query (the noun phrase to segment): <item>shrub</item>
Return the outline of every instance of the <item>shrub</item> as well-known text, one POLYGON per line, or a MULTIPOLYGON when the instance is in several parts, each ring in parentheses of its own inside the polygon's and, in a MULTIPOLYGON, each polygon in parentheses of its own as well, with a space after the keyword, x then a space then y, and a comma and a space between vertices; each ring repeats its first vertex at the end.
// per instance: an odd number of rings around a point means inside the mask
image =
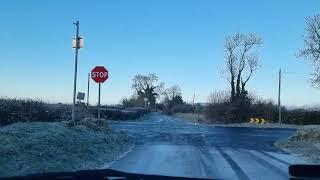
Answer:
POLYGON ((215 91, 211 92, 208 98, 208 103, 211 104, 219 104, 226 103, 230 101, 230 93, 227 91, 215 91))
POLYGON ((194 107, 190 104, 180 104, 173 106, 171 109, 171 113, 190 113, 194 111, 194 107))
POLYGON ((316 124, 320 124, 320 112, 319 110, 301 109, 296 109, 290 110, 284 109, 283 114, 283 122, 286 123, 292 124, 307 125, 316 124))
MULTIPOLYGON (((113 108, 105 108, 101 110, 101 118, 115 120, 131 120, 140 118, 142 116, 148 112, 143 108, 129 108, 125 109, 113 108)), ((97 109, 92 107, 93 108, 90 108, 91 113, 95 116, 93 117, 97 117, 97 109)))
POLYGON ((266 100, 255 98, 252 99, 251 116, 253 117, 264 118, 272 122, 276 122, 278 118, 278 106, 271 100, 266 100))
POLYGON ((126 97, 121 100, 122 107, 124 108, 139 107, 144 107, 144 98, 140 96, 134 95, 129 98, 126 98, 126 97))
MULTIPOLYGON (((22 99, 16 99, 0 98, 0 125, 6 125, 11 124, 17 122, 30 122, 37 121, 48 122, 66 120, 71 120, 71 105, 57 104, 49 104, 44 102, 40 100, 22 99)), ((84 106, 78 105, 76 109, 76 119, 82 119, 85 117, 91 117, 88 112, 84 106)))
POLYGON ((206 109, 205 114, 208 120, 209 119, 212 123, 215 122, 223 122, 225 123, 230 120, 228 116, 229 112, 228 111, 230 108, 230 103, 216 103, 214 104, 209 104, 209 105, 206 109))
MULTIPOLYGON (((64 104, 49 104, 39 100, 21 99, 14 99, 0 98, 0 126, 11 124, 17 122, 31 122, 36 121, 47 122, 60 121, 71 120, 72 112, 72 105, 64 104)), ((117 108, 105 108, 101 113, 102 118, 108 119, 119 120, 136 119, 147 113, 144 109, 137 109, 125 110, 117 108)), ((97 115, 97 109, 94 107, 89 107, 89 108, 82 104, 77 104, 75 109, 76 111, 76 120, 80 121, 86 118, 95 118, 97 115)))
POLYGON ((225 123, 237 123, 247 121, 247 120, 251 114, 252 100, 246 93, 238 97, 232 102, 228 101, 230 100, 228 93, 227 93, 223 91, 218 91, 210 94, 209 99, 209 105, 206 111, 206 115, 208 119, 214 122, 225 123))
POLYGON ((38 100, 22 99, 13 99, 1 98, 0 101, 0 124, 3 125, 9 124, 20 121, 26 122, 30 121, 47 120, 48 120, 48 116, 50 115, 48 106, 42 101, 38 100))
MULTIPOLYGON (((247 96, 240 98, 233 102, 223 101, 222 95, 216 95, 219 93, 215 93, 210 95, 209 99, 210 103, 205 112, 206 117, 212 122, 219 123, 231 123, 248 122, 250 117, 263 118, 268 120, 271 122, 277 123, 279 114, 278 109, 278 105, 271 100, 264 100, 253 95, 247 96)), ((282 123, 305 125, 316 124, 320 124, 320 112, 319 108, 299 109, 287 109, 284 107, 282 107, 282 123)))

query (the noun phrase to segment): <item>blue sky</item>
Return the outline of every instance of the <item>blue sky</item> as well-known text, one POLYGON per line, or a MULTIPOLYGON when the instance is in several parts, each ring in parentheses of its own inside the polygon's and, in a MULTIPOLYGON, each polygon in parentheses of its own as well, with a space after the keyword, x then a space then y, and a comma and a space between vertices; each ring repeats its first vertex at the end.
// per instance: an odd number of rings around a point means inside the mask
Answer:
MULTIPOLYGON (((224 62, 223 45, 225 36, 238 32, 255 32, 263 37, 264 42, 259 51, 263 66, 248 84, 248 90, 254 92, 260 96, 277 100, 277 72, 280 67, 285 71, 303 73, 298 75, 290 74, 284 74, 283 83, 283 103, 287 105, 310 105, 319 104, 320 90, 312 88, 308 82, 308 75, 311 71, 311 66, 304 61, 295 57, 296 51, 303 46, 303 36, 305 25, 305 17, 320 13, 320 4, 318 0, 299 1, 281 1, 271 0, 267 1, 193 0, 131 0, 77 1, 67 0, 44 1, 2 0, 0 7, 0 96, 31 98, 38 98, 51 102, 72 102, 74 59, 74 52, 71 46, 71 40, 75 32, 74 21, 80 20, 80 33, 85 39, 85 47, 79 53, 78 91, 86 92, 86 85, 87 73, 96 65, 103 65, 108 68, 110 78, 102 87, 102 102, 114 104, 119 102, 122 97, 128 96, 134 92, 130 88, 132 76, 139 73, 157 73, 162 81, 168 86, 175 84, 180 85, 185 100, 190 101, 196 92, 196 101, 206 102, 209 92, 229 88, 226 80, 221 77, 220 72, 224 62)), ((97 95, 97 85, 92 83, 91 92, 91 103, 96 103, 97 95)))

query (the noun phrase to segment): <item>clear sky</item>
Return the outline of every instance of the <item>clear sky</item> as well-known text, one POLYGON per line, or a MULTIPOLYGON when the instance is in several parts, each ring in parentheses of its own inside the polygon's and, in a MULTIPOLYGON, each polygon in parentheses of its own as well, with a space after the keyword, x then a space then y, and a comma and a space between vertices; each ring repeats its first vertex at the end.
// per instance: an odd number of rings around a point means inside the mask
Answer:
MULTIPOLYGON (((72 102, 74 62, 74 51, 71 46, 71 40, 75 32, 74 21, 80 20, 80 33, 85 39, 85 47, 79 51, 78 90, 86 93, 87 73, 96 65, 103 65, 108 68, 110 78, 102 87, 102 103, 118 103, 122 97, 132 94, 130 87, 133 76, 139 73, 156 73, 167 86, 175 84, 180 85, 185 100, 190 101, 195 92, 197 102, 205 102, 209 93, 214 90, 228 89, 228 83, 219 75, 224 61, 223 45, 225 36, 238 32, 255 32, 263 37, 264 42, 259 51, 263 66, 248 84, 248 89, 265 98, 277 99, 277 72, 280 67, 285 71, 303 73, 298 75, 292 74, 284 74, 283 83, 283 103, 287 105, 309 105, 320 104, 320 90, 310 87, 307 74, 311 72, 311 66, 302 60, 295 57, 296 51, 303 46, 303 36, 305 25, 305 17, 320 13, 320 2, 316 0, 280 0, 257 1, 223 0, 219 1, 207 0, 105 0, 98 1, 62 0, 49 1, 23 0, 1 0, 0 8, 0 96, 31 98, 38 98, 51 102, 72 102)), ((91 103, 97 103, 97 84, 92 83, 91 92, 91 103)))

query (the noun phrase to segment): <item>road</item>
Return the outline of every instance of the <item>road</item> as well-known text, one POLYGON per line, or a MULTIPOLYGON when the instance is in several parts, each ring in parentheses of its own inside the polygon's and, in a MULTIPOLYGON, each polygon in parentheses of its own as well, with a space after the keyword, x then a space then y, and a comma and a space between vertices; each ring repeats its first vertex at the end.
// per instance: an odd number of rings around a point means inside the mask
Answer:
POLYGON ((293 154, 288 154, 273 146, 273 143, 279 139, 287 138, 294 133, 294 129, 270 129, 220 127, 207 125, 195 125, 182 120, 159 114, 152 114, 142 121, 136 122, 114 122, 109 125, 114 129, 120 131, 125 131, 135 140, 136 144, 134 148, 122 158, 112 164, 110 167, 112 169, 135 173, 204 178, 239 179, 288 179, 288 166, 291 164, 304 162, 300 156, 293 154))

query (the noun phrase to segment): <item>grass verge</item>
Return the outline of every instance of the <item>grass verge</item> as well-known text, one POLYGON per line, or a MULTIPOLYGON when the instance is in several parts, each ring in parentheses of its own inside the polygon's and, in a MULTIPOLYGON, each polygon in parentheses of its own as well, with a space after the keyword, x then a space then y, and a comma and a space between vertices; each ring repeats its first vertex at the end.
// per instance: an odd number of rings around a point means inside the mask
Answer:
POLYGON ((116 133, 107 128, 106 124, 102 122, 98 123, 87 119, 75 126, 71 126, 65 122, 46 122, 16 123, 0 128, 0 177, 23 175, 36 173, 49 172, 71 171, 83 169, 96 169, 103 166, 111 162, 124 152, 131 146, 131 142, 127 135, 120 133, 116 133))
POLYGON ((302 154, 308 162, 315 163, 320 163, 320 125, 308 125, 300 128, 299 128, 291 138, 285 140, 281 140, 275 143, 275 146, 279 147, 288 152, 302 154))

